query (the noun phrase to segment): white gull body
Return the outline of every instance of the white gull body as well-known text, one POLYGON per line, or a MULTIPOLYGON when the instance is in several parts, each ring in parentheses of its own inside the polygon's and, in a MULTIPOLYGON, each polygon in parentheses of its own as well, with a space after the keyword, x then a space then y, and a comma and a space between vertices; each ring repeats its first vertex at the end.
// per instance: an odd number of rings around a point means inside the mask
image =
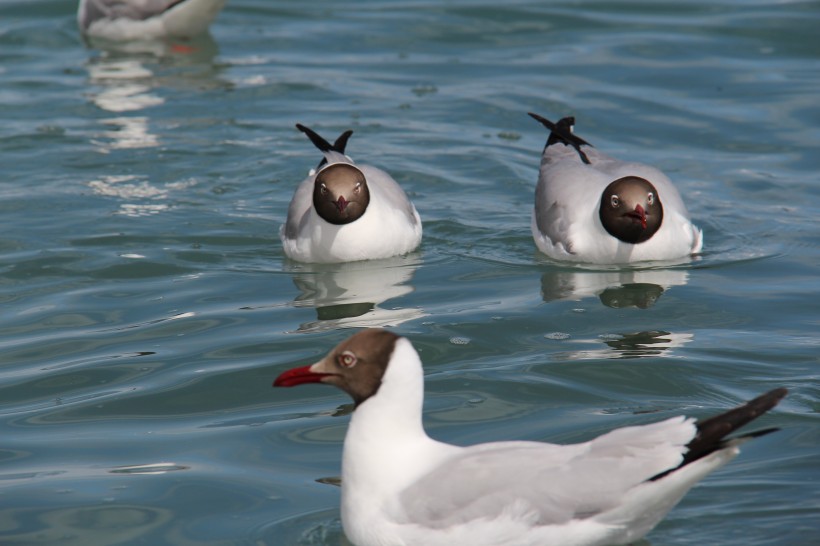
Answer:
MULTIPOLYGON (((339 345, 319 363, 281 373, 274 386, 292 386, 308 382, 331 383, 349 392, 357 403, 345 440, 343 452, 341 518, 346 535, 357 546, 544 546, 548 545, 577 546, 627 544, 647 534, 695 483, 736 456, 741 439, 720 442, 693 461, 683 459, 690 446, 694 449, 702 427, 692 418, 676 417, 652 424, 621 428, 579 445, 558 445, 536 442, 502 442, 460 447, 430 439, 422 426, 423 376, 421 361, 409 340, 381 330, 364 330, 339 345), (357 366, 372 369, 376 360, 389 358, 379 382, 349 374, 357 366), (391 347, 371 351, 367 344, 391 343, 391 347), (375 387, 374 395, 362 394, 375 387)), ((786 393, 780 388, 732 411, 745 416, 721 432, 721 437, 774 406, 786 393)))
POLYGON ((586 143, 575 146, 559 141, 547 145, 542 155, 531 226, 534 241, 541 252, 556 260, 600 264, 621 264, 649 261, 670 261, 688 257, 701 251, 703 239, 701 230, 691 223, 688 211, 678 191, 669 179, 659 169, 640 163, 623 161, 607 156, 586 143), (619 240, 605 229, 599 213, 602 194, 610 183, 624 177, 639 177, 652 182, 663 207, 663 218, 659 229, 648 240, 635 244, 619 240), (582 160, 579 149, 588 157, 589 165, 582 160))
POLYGON ((205 32, 224 6, 227 0, 79 0, 77 18, 80 31, 89 38, 106 40, 114 42, 148 40, 170 37, 191 37, 205 32))
POLYGON ((287 220, 280 228, 280 238, 286 255, 295 261, 315 263, 334 263, 387 258, 407 254, 419 246, 422 236, 422 224, 418 212, 401 187, 388 173, 374 166, 356 163, 342 152, 332 149, 322 150, 326 163, 310 173, 298 186, 289 205, 287 220), (371 199, 364 213, 357 220, 344 224, 334 224, 321 217, 314 206, 314 184, 319 173, 338 163, 352 165, 364 175, 371 199))

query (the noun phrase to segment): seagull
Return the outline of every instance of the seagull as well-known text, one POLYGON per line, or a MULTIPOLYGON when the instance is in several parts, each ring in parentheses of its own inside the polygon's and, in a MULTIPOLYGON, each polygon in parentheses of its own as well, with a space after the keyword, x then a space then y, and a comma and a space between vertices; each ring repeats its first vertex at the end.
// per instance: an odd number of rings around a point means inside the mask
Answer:
POLYGON ((151 40, 169 37, 192 37, 205 32, 228 0, 80 0, 77 17, 79 27, 84 36, 117 42, 145 40, 151 40))
POLYGON ((280 228, 280 236, 285 254, 291 259, 302 262, 334 263, 386 258, 406 254, 419 247, 422 235, 422 224, 416 209, 400 186, 387 172, 372 166, 355 164, 344 152, 352 130, 344 131, 332 145, 310 128, 297 123, 298 127, 324 155, 316 170, 311 170, 308 177, 299 184, 290 203, 286 223, 280 228))
POLYGON ((507 441, 460 447, 430 439, 422 426, 423 372, 420 358, 409 340, 383 329, 365 329, 346 339, 315 364, 284 371, 272 384, 276 387, 289 387, 309 383, 323 383, 339 387, 353 398, 355 406, 343 446, 341 516, 345 534, 357 546, 458 545, 485 546, 582 546, 626 544, 642 538, 665 516, 695 483, 736 456, 743 441, 778 430, 771 428, 727 439, 727 435, 774 407, 788 392, 781 387, 723 414, 700 421, 681 416, 650 424, 624 427, 579 444, 562 445, 527 441, 507 441))
POLYGON ((677 260, 700 252, 702 245, 702 231, 692 224, 682 198, 670 180, 656 168, 639 163, 621 161, 600 153, 587 142, 573 134, 574 117, 566 117, 555 123, 533 113, 528 114, 551 131, 542 155, 531 226, 534 241, 541 252, 556 260, 600 264, 622 264, 646 261, 662 261, 677 260))

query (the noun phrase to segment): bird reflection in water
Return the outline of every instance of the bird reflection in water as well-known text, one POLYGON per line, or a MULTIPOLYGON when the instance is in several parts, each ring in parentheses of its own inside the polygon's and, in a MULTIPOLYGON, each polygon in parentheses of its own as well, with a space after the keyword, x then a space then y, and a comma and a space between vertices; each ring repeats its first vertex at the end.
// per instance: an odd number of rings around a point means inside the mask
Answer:
POLYGON ((603 342, 617 353, 618 358, 634 358, 660 355, 672 348, 692 340, 692 334, 676 334, 665 331, 644 331, 603 337, 603 342))
MULTIPOLYGON (((106 115, 97 119, 99 127, 91 133, 90 142, 99 154, 113 157, 107 161, 113 170, 119 163, 115 159, 117 153, 151 149, 167 146, 157 126, 178 124, 177 120, 168 120, 166 111, 152 116, 152 111, 175 99, 175 91, 194 89, 198 90, 230 85, 220 79, 214 61, 218 51, 217 45, 209 34, 204 34, 193 39, 160 39, 132 42, 110 43, 110 48, 95 51, 85 64, 88 74, 88 89, 85 94, 90 102, 106 115)), ((118 199, 120 203, 116 213, 133 217, 149 216, 169 210, 172 195, 197 183, 193 178, 160 182, 153 180, 150 174, 135 172, 122 173, 115 170, 99 174, 87 183, 95 194, 118 199)))
POLYGON ((293 274, 293 282, 300 292, 293 302, 294 307, 313 307, 316 312, 316 320, 303 323, 298 327, 297 332, 319 331, 340 328, 350 328, 394 326, 410 320, 426 316, 422 309, 416 308, 387 308, 382 306, 385 302, 411 293, 414 289, 410 283, 415 272, 422 262, 418 254, 411 254, 406 256, 380 260, 327 264, 309 264, 290 262, 285 268, 293 274))
POLYGON ((599 298, 605 306, 613 308, 623 308, 634 307, 642 309, 646 309, 652 306, 660 297, 664 291, 664 287, 650 283, 635 283, 620 286, 607 288, 599 294, 599 298))
POLYGON ((642 331, 629 333, 605 334, 592 339, 585 339, 575 340, 575 343, 594 345, 605 344, 604 348, 583 349, 552 354, 552 359, 561 360, 619 359, 626 359, 650 357, 671 356, 674 349, 680 347, 694 339, 694 333, 676 333, 659 330, 653 331, 642 331))
POLYGON ((541 297, 546 302, 564 300, 578 301, 585 298, 597 296, 603 305, 614 308, 635 308, 646 309, 654 305, 665 291, 672 287, 685 285, 688 281, 689 274, 687 270, 669 269, 629 269, 610 271, 592 271, 575 269, 549 270, 541 275, 541 297))

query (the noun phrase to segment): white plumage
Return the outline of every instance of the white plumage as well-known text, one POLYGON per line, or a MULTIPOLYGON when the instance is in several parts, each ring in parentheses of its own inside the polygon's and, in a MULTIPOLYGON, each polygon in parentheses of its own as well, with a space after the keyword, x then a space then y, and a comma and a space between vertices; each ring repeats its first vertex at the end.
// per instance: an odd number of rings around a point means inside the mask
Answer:
POLYGON ((724 436, 773 407, 787 392, 778 388, 740 407, 706 421, 675 417, 652 424, 620 428, 584 443, 563 446, 537 442, 499 442, 460 447, 430 439, 422 425, 423 375, 421 362, 410 341, 383 330, 364 330, 343 342, 316 364, 283 372, 273 386, 292 386, 309 382, 331 383, 350 393, 357 404, 343 445, 341 518, 347 537, 358 546, 546 546, 600 546, 633 542, 648 533, 695 483, 739 454, 737 445, 748 437, 726 440, 724 436))
POLYGON ((700 252, 702 245, 702 231, 692 224, 684 202, 672 182, 658 169, 641 163, 625 162, 609 157, 570 133, 573 118, 566 118, 554 125, 539 116, 530 114, 543 123, 549 123, 553 130, 542 156, 531 226, 533 237, 539 250, 556 260, 602 264, 620 264, 647 261, 664 261, 681 259, 700 252), (638 177, 649 181, 656 189, 663 208, 663 218, 659 229, 648 240, 635 244, 619 240, 605 229, 599 211, 603 192, 610 183, 624 177, 638 177), (560 132, 562 124, 567 132, 560 132), (582 152, 589 162, 585 162, 582 152))
POLYGON ((354 163, 344 152, 344 143, 339 151, 305 127, 299 126, 321 150, 326 162, 299 184, 290 203, 286 223, 280 227, 280 236, 285 254, 292 259, 303 262, 326 263, 379 259, 406 254, 417 248, 421 242, 422 232, 421 220, 414 206, 397 182, 386 172, 374 166, 354 163), (317 176, 324 170, 328 169, 337 164, 352 165, 362 173, 371 198, 363 214, 353 221, 343 224, 334 224, 321 217, 314 206, 314 193, 317 176))

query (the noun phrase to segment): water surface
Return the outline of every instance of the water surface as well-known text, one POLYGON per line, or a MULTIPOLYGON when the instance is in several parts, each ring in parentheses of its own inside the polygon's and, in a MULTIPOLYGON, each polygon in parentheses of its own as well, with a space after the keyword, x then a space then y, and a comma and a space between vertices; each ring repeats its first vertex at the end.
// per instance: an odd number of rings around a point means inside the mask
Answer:
POLYGON ((748 445, 736 461, 703 481, 642 545, 809 545, 820 540, 818 397, 820 270, 820 107, 820 43, 815 39, 820 15, 816 2, 495 2, 282 2, 231 0, 209 35, 187 43, 157 44, 145 51, 105 51, 85 46, 76 32, 72 1, 16 1, 0 4, 0 153, 5 167, 0 185, 0 303, 0 541, 4 544, 346 544, 339 523, 337 486, 342 441, 351 407, 342 393, 319 386, 272 391, 271 380, 286 368, 311 362, 360 326, 390 326, 413 341, 425 362, 428 392, 424 420, 433 437, 458 444, 509 439, 579 442, 615 427, 653 421, 684 412, 700 417, 716 413, 777 385, 789 387, 791 395, 759 424, 783 429, 748 445), (529 215, 545 131, 526 111, 552 118, 575 114, 578 134, 612 155, 657 165, 676 182, 705 238, 704 255, 693 262, 634 269, 570 267, 538 255, 529 232, 529 215), (321 157, 294 125, 299 121, 331 139, 351 127, 350 156, 388 170, 409 192, 424 220, 424 241, 418 253, 381 262, 312 267, 285 260, 277 234, 294 187, 321 157))

